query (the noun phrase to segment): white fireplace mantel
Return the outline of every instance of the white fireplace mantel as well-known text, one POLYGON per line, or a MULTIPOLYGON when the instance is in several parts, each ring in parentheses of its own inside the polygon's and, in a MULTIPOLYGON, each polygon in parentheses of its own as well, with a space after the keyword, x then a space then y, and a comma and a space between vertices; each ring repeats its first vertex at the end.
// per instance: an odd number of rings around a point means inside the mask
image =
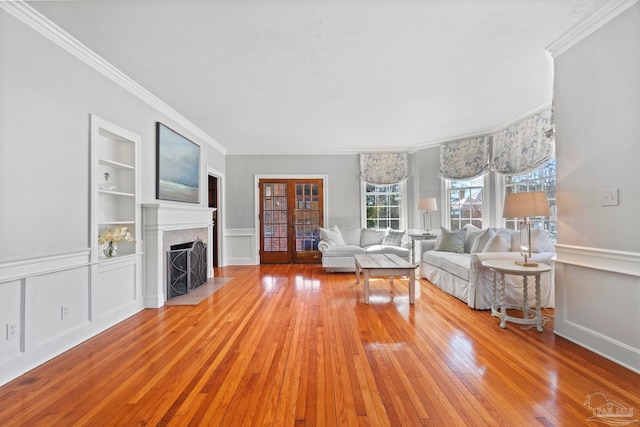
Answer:
MULTIPOLYGON (((142 204, 145 244, 145 270, 146 276, 144 294, 146 308, 157 308, 164 305, 166 298, 165 233, 170 231, 174 239, 177 231, 184 230, 186 235, 189 230, 207 228, 207 235, 200 238, 209 246, 213 241, 212 215, 214 208, 203 207, 198 205, 148 204, 142 204)), ((207 278, 213 277, 212 249, 208 246, 207 255, 207 278)))

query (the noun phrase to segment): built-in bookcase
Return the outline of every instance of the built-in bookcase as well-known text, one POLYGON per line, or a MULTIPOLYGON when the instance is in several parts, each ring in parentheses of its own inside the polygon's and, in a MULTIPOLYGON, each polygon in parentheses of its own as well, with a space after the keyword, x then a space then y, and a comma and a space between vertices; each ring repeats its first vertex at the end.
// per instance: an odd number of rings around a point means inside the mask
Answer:
POLYGON ((114 259, 139 254, 141 237, 140 222, 140 172, 139 163, 140 137, 92 114, 91 122, 91 252, 93 261, 107 259, 103 253, 103 248, 98 242, 98 234, 108 229, 119 226, 129 227, 130 232, 135 236, 136 244, 124 241, 118 242, 118 254, 114 259))

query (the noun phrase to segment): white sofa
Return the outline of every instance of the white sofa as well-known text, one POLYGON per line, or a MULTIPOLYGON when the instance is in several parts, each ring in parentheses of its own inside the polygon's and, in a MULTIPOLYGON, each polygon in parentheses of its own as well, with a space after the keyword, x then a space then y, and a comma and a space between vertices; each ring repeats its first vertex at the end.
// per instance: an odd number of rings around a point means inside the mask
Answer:
POLYGON ((328 271, 355 271, 355 263, 354 254, 360 254, 393 253, 408 261, 411 253, 411 246, 404 231, 388 230, 373 230, 362 228, 339 228, 335 226, 329 229, 320 228, 320 240, 318 248, 322 254, 322 265, 328 271))
MULTIPOLYGON (((482 266, 482 261, 489 259, 502 259, 523 260, 520 251, 520 233, 515 231, 504 229, 489 229, 481 230, 472 226, 468 226, 458 232, 458 244, 461 232, 464 232, 463 243, 463 251, 459 251, 459 245, 452 247, 440 244, 450 236, 450 231, 443 229, 433 248, 422 253, 421 260, 421 275, 439 288, 465 302, 469 307, 482 310, 491 308, 492 288, 495 278, 492 271, 482 266)), ((541 299, 542 307, 555 307, 553 258, 555 254, 555 243, 544 230, 533 230, 532 235, 532 261, 551 265, 552 271, 541 275, 541 299)), ((523 276, 505 275, 506 289, 506 305, 521 305, 523 296, 523 276)), ((528 298, 530 307, 535 307, 534 278, 528 278, 529 286, 528 298)))

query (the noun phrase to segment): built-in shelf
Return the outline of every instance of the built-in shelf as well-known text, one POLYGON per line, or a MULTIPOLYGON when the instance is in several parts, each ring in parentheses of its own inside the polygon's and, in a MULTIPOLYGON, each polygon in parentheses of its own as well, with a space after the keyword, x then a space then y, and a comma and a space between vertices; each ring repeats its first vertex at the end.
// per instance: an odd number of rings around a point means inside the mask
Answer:
POLYGON ((109 166, 114 168, 118 168, 135 170, 135 167, 132 165, 122 163, 114 161, 107 159, 100 158, 99 157, 98 162, 100 165, 109 166))
POLYGON ((115 258, 120 258, 140 253, 141 241, 141 207, 139 202, 140 192, 139 161, 140 137, 100 118, 92 115, 91 120, 91 229, 91 240, 92 260, 108 260, 103 254, 103 247, 98 242, 98 234, 110 228, 121 226, 128 227, 137 243, 125 242, 118 242, 119 253, 115 258))
POLYGON ((118 196, 131 197, 135 197, 135 194, 133 193, 127 193, 115 191, 103 190, 98 190, 101 194, 118 196))

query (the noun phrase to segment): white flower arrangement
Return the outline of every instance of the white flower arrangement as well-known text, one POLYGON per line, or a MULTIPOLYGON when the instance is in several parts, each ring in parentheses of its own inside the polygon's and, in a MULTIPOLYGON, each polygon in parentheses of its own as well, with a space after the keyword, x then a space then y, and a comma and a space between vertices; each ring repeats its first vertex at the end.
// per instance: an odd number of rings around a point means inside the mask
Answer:
POLYGON ((102 244, 110 242, 119 242, 124 240, 129 242, 136 243, 135 239, 134 239, 132 234, 129 232, 128 227, 114 227, 116 228, 111 228, 99 234, 99 244, 103 245, 102 244))

